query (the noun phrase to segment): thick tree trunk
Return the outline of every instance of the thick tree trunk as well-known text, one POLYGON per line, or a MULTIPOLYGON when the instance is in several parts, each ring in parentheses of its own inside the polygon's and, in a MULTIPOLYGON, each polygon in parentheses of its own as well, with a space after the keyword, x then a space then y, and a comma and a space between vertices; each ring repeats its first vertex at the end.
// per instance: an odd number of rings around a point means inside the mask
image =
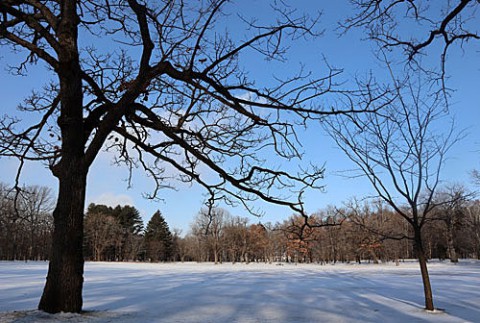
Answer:
POLYGON ((425 309, 432 311, 434 310, 433 297, 430 281, 427 265, 427 261, 424 250, 422 240, 421 233, 421 229, 415 229, 415 235, 414 239, 415 243, 415 250, 420 267, 424 290, 425 304, 425 309))
POLYGON ((75 170, 74 164, 72 164, 72 172, 60 177, 60 186, 57 204, 53 214, 54 218, 54 228, 51 255, 46 283, 38 308, 48 313, 69 312, 80 312, 82 308, 83 266, 84 266, 83 251, 83 214, 85 201, 86 179, 86 174, 75 170))
POLYGON ((83 114, 83 95, 81 71, 77 43, 79 18, 76 12, 77 1, 69 0, 61 2, 62 18, 59 22, 57 33, 58 41, 62 50, 57 53, 59 62, 58 71, 60 86, 60 115, 57 121, 61 131, 62 144, 61 149, 61 158, 57 164, 52 167, 52 172, 59 181, 59 188, 57 204, 53 213, 54 219, 54 228, 50 261, 46 284, 38 308, 49 313, 68 312, 80 312, 82 307, 83 267, 84 263, 83 254, 83 215, 85 203, 86 180, 88 168, 84 160, 84 153, 86 140, 84 131, 83 114))

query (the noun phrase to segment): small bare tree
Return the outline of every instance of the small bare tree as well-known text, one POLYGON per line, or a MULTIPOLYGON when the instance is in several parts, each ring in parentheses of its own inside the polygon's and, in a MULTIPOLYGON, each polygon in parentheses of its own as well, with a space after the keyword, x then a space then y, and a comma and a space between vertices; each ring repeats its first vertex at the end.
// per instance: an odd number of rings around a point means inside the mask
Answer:
POLYGON ((401 81, 395 78, 390 64, 387 62, 393 84, 392 99, 381 113, 361 116, 341 117, 327 121, 326 129, 341 149, 356 165, 361 174, 368 179, 379 198, 383 200, 408 222, 413 232, 411 238, 414 242, 416 256, 419 262, 424 286, 425 306, 427 310, 434 310, 433 296, 427 266, 427 261, 423 244, 422 231, 432 212, 438 206, 434 202, 434 196, 440 181, 440 174, 448 150, 459 138, 454 132, 454 125, 444 131, 439 131, 438 124, 442 118, 446 119, 443 96, 428 94, 428 83, 423 83, 420 76, 415 80, 408 78, 401 81))

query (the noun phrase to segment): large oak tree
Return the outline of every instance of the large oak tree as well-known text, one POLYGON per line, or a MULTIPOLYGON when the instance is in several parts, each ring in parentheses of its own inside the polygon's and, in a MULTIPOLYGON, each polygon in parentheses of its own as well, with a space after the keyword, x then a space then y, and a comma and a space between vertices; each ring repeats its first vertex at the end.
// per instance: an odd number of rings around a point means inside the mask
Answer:
POLYGON ((290 41, 305 37, 316 37, 315 20, 299 14, 287 6, 272 7, 272 24, 265 24, 242 17, 243 26, 235 25, 235 32, 228 32, 228 18, 224 10, 234 10, 227 0, 195 1, 72 1, 5 0, 0 2, 0 45, 3 51, 10 49, 24 55, 24 60, 11 72, 26 75, 30 63, 44 63, 54 80, 27 98, 21 106, 22 113, 35 112, 39 119, 32 124, 5 115, 0 121, 0 155, 14 157, 20 160, 19 174, 27 161, 42 161, 48 164, 52 173, 58 180, 58 196, 54 214, 53 245, 48 274, 39 309, 49 312, 78 312, 82 309, 83 261, 83 217, 88 172, 102 148, 116 152, 115 162, 126 164, 129 169, 141 168, 151 177, 156 185, 151 197, 157 197, 161 188, 174 186, 172 180, 197 183, 205 188, 211 203, 222 199, 248 206, 250 201, 258 199, 288 207, 299 213, 303 213, 302 192, 307 187, 314 187, 323 174, 322 168, 313 168, 309 171, 288 172, 268 165, 264 159, 272 153, 288 160, 300 157, 294 125, 305 125, 307 120, 352 110, 351 105, 344 111, 328 109, 324 111, 311 103, 313 99, 330 92, 335 85, 332 79, 339 72, 331 69, 325 76, 316 78, 302 71, 287 78, 275 77, 276 82, 257 87, 241 63, 247 52, 249 59, 283 60, 290 41))

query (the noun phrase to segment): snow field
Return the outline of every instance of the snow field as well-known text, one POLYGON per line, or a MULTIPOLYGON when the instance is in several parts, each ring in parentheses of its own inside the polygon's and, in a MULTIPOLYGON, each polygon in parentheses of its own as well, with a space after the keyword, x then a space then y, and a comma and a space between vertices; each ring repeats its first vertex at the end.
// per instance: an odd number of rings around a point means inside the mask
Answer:
POLYGON ((480 322, 480 261, 470 260, 455 265, 447 262, 431 262, 429 266, 436 307, 445 310, 430 313, 423 310, 423 289, 418 265, 415 261, 403 262, 398 266, 393 263, 376 265, 372 264, 342 264, 330 265, 308 264, 235 264, 227 263, 219 265, 208 263, 85 263, 84 314, 66 314, 50 315, 35 310, 41 294, 48 267, 46 262, 0 262, 0 322, 198 322, 480 322))

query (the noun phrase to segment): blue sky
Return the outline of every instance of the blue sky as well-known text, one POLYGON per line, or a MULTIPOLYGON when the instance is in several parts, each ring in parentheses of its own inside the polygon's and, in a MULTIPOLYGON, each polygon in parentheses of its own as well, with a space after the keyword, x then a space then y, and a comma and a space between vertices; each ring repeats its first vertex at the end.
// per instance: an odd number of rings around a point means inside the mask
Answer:
MULTIPOLYGON (((139 209, 146 223, 158 208, 165 217, 171 228, 178 228, 186 233, 193 218, 202 207, 203 191, 197 185, 190 186, 179 184, 176 191, 166 190, 162 192, 163 202, 156 202, 144 199, 141 193, 148 192, 154 185, 142 173, 137 172, 133 179, 133 187, 129 190, 125 181, 127 174, 126 170, 112 165, 110 155, 103 152, 96 160, 89 173, 87 192, 87 205, 92 202, 111 205, 122 204, 130 204, 139 209)), ((370 71, 377 75, 382 73, 372 53, 372 43, 360 41, 363 36, 360 31, 354 31, 339 39, 335 30, 337 21, 343 17, 348 10, 347 1, 308 1, 290 1, 301 11, 314 12, 322 9, 325 13, 320 21, 320 28, 325 30, 325 36, 313 42, 301 40, 291 48, 289 63, 282 65, 285 73, 294 73, 301 63, 314 72, 320 74, 324 73, 323 56, 331 64, 345 70, 342 78, 347 82, 357 75, 364 75, 370 71)), ((461 182, 472 188, 469 173, 473 168, 480 168, 480 92, 478 88, 480 83, 479 44, 472 43, 465 47, 465 51, 455 49, 451 51, 448 64, 449 86, 456 90, 452 98, 452 113, 456 115, 458 127, 467 129, 469 136, 452 148, 444 169, 442 178, 447 182, 461 182)), ((332 141, 322 132, 320 125, 299 132, 305 154, 305 160, 326 167, 325 192, 314 191, 306 194, 306 208, 308 212, 314 212, 331 204, 338 205, 352 197, 360 197, 371 194, 369 184, 363 179, 345 179, 337 174, 353 166, 334 145, 332 141)), ((14 54, 2 51, 0 55, 0 114, 17 114, 15 108, 23 97, 52 77, 41 65, 30 67, 28 77, 12 77, 5 72, 4 67, 15 59, 14 54)), ((55 193, 57 184, 55 179, 43 165, 29 163, 23 172, 22 182, 28 185, 43 185, 51 187, 55 193)), ((252 222, 273 222, 285 220, 292 213, 289 209, 272 206, 265 203, 258 203, 267 215, 260 219, 250 216, 252 222)), ((251 59, 247 56, 245 65, 251 76, 260 83, 273 72, 270 65, 251 59)), ((236 9, 248 15, 266 12, 265 1, 250 0, 238 2, 236 9)), ((13 184, 17 161, 2 158, 0 162, 0 181, 13 184)), ((248 216, 247 212, 242 208, 228 209, 234 215, 248 216)), ((262 19, 268 19, 268 15, 261 15, 262 19)), ((425 59, 439 59, 436 57, 428 57, 425 59)))

